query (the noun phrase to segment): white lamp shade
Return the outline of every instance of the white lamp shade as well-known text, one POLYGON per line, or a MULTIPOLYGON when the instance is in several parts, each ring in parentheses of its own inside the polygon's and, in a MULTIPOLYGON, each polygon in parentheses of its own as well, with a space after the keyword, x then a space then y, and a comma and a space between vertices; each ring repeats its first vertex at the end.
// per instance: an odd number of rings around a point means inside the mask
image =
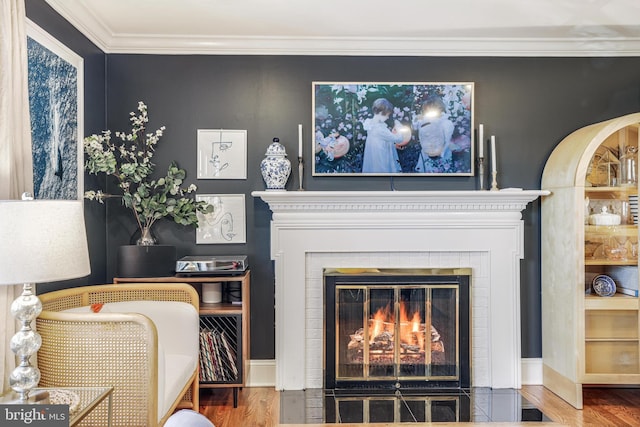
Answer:
POLYGON ((0 200, 0 285, 51 282, 87 276, 90 272, 90 267, 84 219, 83 201, 77 200, 0 200))

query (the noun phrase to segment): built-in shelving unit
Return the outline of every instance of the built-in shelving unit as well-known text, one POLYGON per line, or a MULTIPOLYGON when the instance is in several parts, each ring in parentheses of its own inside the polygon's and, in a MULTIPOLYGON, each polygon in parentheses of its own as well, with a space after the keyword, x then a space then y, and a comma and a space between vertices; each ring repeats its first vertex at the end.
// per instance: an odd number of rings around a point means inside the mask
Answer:
POLYGON ((633 182, 621 179, 621 167, 629 167, 624 154, 638 150, 640 112, 582 128, 568 136, 559 144, 549 158, 543 174, 542 189, 552 193, 542 199, 542 308, 543 384, 578 409, 582 408, 582 386, 587 385, 628 385, 640 383, 640 304, 637 296, 620 293, 623 288, 638 290, 638 226, 630 209, 630 199, 638 197, 637 158, 632 168, 633 182), (602 273, 614 278, 619 292, 611 296, 598 296, 592 287, 593 278, 602 273), (621 216, 620 225, 594 225, 589 216, 602 212, 621 216))

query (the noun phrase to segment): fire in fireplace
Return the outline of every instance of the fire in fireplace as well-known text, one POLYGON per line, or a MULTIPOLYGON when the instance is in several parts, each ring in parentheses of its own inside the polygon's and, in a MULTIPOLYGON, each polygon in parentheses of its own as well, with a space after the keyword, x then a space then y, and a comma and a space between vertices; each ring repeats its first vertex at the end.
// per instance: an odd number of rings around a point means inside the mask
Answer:
MULTIPOLYGON (((407 311, 408 304, 404 301, 400 301, 398 331, 396 339, 396 317, 390 302, 383 308, 379 308, 368 322, 368 332, 365 339, 365 328, 361 327, 350 336, 350 340, 347 346, 348 350, 348 362, 353 363, 363 363, 365 359, 365 346, 369 351, 369 362, 373 365, 390 365, 394 362, 396 343, 400 346, 399 352, 401 365, 411 364, 409 365, 424 364, 427 355, 425 351, 426 325, 422 318, 419 310, 415 310, 409 315, 407 311)), ((430 328, 430 341, 426 341, 431 350, 431 363, 440 364, 444 363, 444 344, 440 335, 431 323, 430 328)))
POLYGON ((470 310, 469 297, 470 269, 431 269, 409 270, 402 269, 332 270, 326 269, 325 275, 325 388, 332 389, 380 389, 427 388, 457 389, 470 387, 470 310))

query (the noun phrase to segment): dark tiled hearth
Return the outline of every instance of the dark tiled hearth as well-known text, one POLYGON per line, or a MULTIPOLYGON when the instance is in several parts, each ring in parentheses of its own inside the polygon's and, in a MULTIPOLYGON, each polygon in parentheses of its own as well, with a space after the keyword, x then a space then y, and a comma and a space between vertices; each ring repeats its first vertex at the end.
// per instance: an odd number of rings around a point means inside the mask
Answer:
POLYGON ((328 390, 314 389, 303 391, 283 391, 280 395, 280 424, 352 423, 373 422, 491 422, 552 421, 542 413, 513 389, 473 388, 469 390, 457 391, 450 393, 427 393, 404 392, 396 394, 358 394, 328 390))

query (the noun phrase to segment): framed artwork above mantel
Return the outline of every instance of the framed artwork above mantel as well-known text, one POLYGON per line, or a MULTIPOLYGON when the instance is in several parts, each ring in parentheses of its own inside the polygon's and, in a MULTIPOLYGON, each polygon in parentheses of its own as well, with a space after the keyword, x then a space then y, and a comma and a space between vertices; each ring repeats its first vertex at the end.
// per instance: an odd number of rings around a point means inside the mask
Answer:
POLYGON ((313 176, 396 175, 439 176, 474 176, 474 146, 473 119, 474 82, 445 83, 313 82, 312 94, 313 102, 313 147, 314 153, 313 176))

